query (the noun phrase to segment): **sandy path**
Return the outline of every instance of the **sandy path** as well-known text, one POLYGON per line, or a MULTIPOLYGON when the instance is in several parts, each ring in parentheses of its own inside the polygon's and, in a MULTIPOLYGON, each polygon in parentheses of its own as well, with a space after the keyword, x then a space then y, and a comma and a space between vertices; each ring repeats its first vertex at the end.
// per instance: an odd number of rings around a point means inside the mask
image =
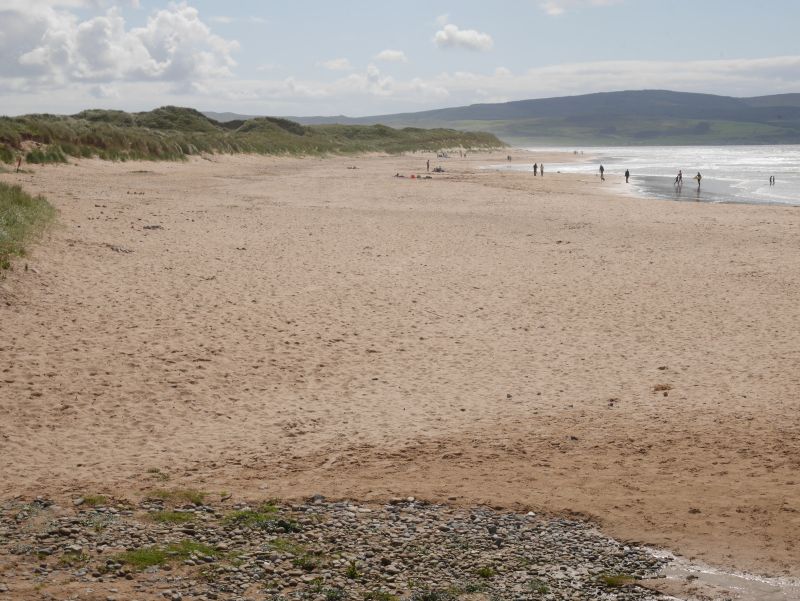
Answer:
POLYGON ((118 491, 133 495, 149 488, 190 484, 204 490, 266 495, 322 494, 376 498, 397 494, 585 513, 599 520, 610 534, 662 545, 724 565, 800 576, 800 325, 800 210, 776 207, 703 205, 641 200, 618 194, 622 183, 589 177, 478 172, 486 157, 445 162, 448 173, 429 182, 391 177, 424 165, 424 158, 269 159, 252 157, 197 159, 186 164, 85 162, 1 177, 47 195, 60 210, 61 220, 28 261, 39 272, 16 270, 0 287, 0 454, 3 458, 0 495, 118 491), (146 472, 153 467, 172 475, 165 485, 146 472))

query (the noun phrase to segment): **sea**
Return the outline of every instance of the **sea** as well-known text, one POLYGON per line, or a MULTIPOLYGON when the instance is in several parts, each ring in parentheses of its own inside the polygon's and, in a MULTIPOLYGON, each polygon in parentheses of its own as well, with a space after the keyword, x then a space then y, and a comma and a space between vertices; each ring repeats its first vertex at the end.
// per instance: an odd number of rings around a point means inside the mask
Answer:
MULTIPOLYGON (((800 206, 800 145, 775 145, 771 146, 678 146, 559 148, 526 148, 534 154, 531 163, 535 161, 535 153, 572 152, 578 162, 545 164, 546 173, 560 172, 565 173, 598 174, 600 163, 604 166, 606 177, 623 175, 627 168, 631 174, 630 185, 640 196, 691 202, 775 204, 800 206), (683 171, 683 185, 677 187, 674 183, 679 170, 683 171), (699 191, 695 177, 698 172, 702 174, 702 184, 699 191), (775 176, 775 185, 769 184, 770 176, 775 176)), ((513 164, 488 166, 494 169, 532 171, 532 165, 513 164)))

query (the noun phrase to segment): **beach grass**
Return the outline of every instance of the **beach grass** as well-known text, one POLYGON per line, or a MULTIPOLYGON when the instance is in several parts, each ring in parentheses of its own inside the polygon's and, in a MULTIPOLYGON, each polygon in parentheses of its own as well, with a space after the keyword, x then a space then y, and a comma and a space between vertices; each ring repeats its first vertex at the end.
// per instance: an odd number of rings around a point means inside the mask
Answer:
POLYGON ((33 196, 23 191, 20 187, 0 183, 0 270, 10 269, 13 257, 25 257, 27 246, 33 238, 41 233, 46 225, 51 222, 55 215, 55 209, 41 196, 33 196))
POLYGON ((93 508, 94 507, 103 506, 108 503, 108 498, 104 495, 94 494, 96 495, 84 495, 82 506, 93 508))
POLYGON ((274 549, 280 552, 287 553, 294 555, 301 555, 306 552, 306 548, 302 545, 284 538, 277 538, 268 544, 274 549))
POLYGON ((195 517, 194 514, 188 512, 168 511, 159 511, 148 514, 148 517, 156 523, 175 524, 187 523, 193 521, 195 517))
POLYGON ((273 504, 269 503, 265 503, 255 509, 246 509, 233 511, 225 517, 224 522, 227 525, 232 525, 255 529, 271 531, 296 532, 301 530, 300 525, 294 520, 285 517, 280 514, 278 508, 273 504))
POLYGON ((177 561, 184 560, 194 554, 199 554, 214 557, 219 553, 213 548, 204 544, 189 540, 185 540, 178 543, 174 543, 166 546, 150 546, 123 552, 115 558, 118 562, 128 565, 137 570, 143 570, 149 567, 162 565, 171 561, 177 561))
POLYGON ((206 496, 205 492, 199 491, 192 489, 158 489, 150 492, 148 496, 172 503, 189 503, 195 505, 202 505, 206 496))
POLYGON ((606 587, 613 588, 620 588, 631 584, 635 582, 635 577, 627 574, 622 574, 613 573, 609 574, 605 574, 601 575, 600 580, 606 587))
POLYGON ((69 157, 82 158, 96 157, 109 160, 180 160, 203 153, 222 154, 251 153, 269 155, 321 155, 377 152, 398 153, 421 150, 432 151, 449 148, 494 148, 504 146, 493 134, 464 132, 451 129, 393 128, 382 125, 332 125, 304 126, 286 119, 268 117, 222 123, 210 119, 194 109, 175 107, 163 107, 153 111, 138 113, 102 110, 90 110, 70 116, 40 114, 17 117, 0 117, 0 162, 11 163, 22 154, 27 162, 37 164, 67 162, 69 157))

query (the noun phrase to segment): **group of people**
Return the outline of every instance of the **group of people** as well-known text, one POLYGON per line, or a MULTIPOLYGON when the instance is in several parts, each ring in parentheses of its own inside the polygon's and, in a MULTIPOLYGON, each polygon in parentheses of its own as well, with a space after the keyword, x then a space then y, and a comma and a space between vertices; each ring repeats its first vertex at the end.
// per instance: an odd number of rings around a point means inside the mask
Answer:
MULTIPOLYGON (((679 170, 674 181, 674 186, 679 188, 682 187, 683 179, 682 170, 679 170)), ((698 171, 694 178, 697 181, 698 191, 701 186, 701 182, 703 178, 702 174, 698 171)), ((605 169, 602 163, 599 167, 599 173, 601 181, 605 181, 604 172, 605 174, 605 169)), ((629 183, 630 172, 627 168, 624 174, 626 183, 629 183)), ((774 186, 776 182, 775 176, 769 176, 769 185, 774 186)), ((534 165, 534 174, 536 174, 536 165, 534 165)))
MULTIPOLYGON (((674 185, 678 187, 682 187, 683 181, 682 170, 679 170, 674 182, 674 185)), ((698 184, 698 189, 701 187, 702 175, 699 171, 694 178, 698 184)))
MULTIPOLYGON (((599 168, 599 172, 601 180, 601 181, 605 181, 604 172, 605 174, 605 169, 603 165, 601 164, 599 168)), ((626 169, 626 170, 624 174, 626 183, 629 183, 630 173, 629 169, 626 169)))
MULTIPOLYGON (((679 170, 674 182, 674 185, 679 187, 682 186, 683 182, 682 170, 679 170)), ((605 174, 605 169, 602 163, 599 167, 599 172, 601 181, 605 181, 604 172, 605 174)), ((698 172, 694 178, 698 184, 698 189, 701 187, 702 174, 698 171, 698 172)), ((630 172, 627 168, 624 174, 626 183, 629 183, 630 172)), ((774 185, 774 176, 770 178, 770 185, 774 185)))
POLYGON ((543 163, 541 164, 534 163, 533 168, 534 176, 536 176, 540 173, 543 178, 544 174, 544 167, 543 163))

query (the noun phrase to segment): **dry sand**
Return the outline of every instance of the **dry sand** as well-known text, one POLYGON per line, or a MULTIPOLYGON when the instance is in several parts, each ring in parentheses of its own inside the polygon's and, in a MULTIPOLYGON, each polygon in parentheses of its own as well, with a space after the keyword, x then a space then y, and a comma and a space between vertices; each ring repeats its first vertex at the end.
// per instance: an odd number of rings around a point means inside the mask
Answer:
POLYGON ((60 210, 60 222, 34 250, 0 286, 0 496, 102 492, 132 496, 157 487, 189 486, 243 496, 344 496, 367 500, 408 494, 429 499, 585 514, 597 520, 610 535, 659 545, 721 565, 778 574, 800 574, 800 209, 764 206, 712 205, 638 199, 625 194, 619 177, 598 177, 478 171, 489 157, 439 161, 448 172, 420 182, 392 176, 422 170, 427 156, 314 159, 215 157, 181 164, 83 162, 0 177, 46 195, 60 210), (147 471, 154 467, 171 474, 166 484, 147 471))

